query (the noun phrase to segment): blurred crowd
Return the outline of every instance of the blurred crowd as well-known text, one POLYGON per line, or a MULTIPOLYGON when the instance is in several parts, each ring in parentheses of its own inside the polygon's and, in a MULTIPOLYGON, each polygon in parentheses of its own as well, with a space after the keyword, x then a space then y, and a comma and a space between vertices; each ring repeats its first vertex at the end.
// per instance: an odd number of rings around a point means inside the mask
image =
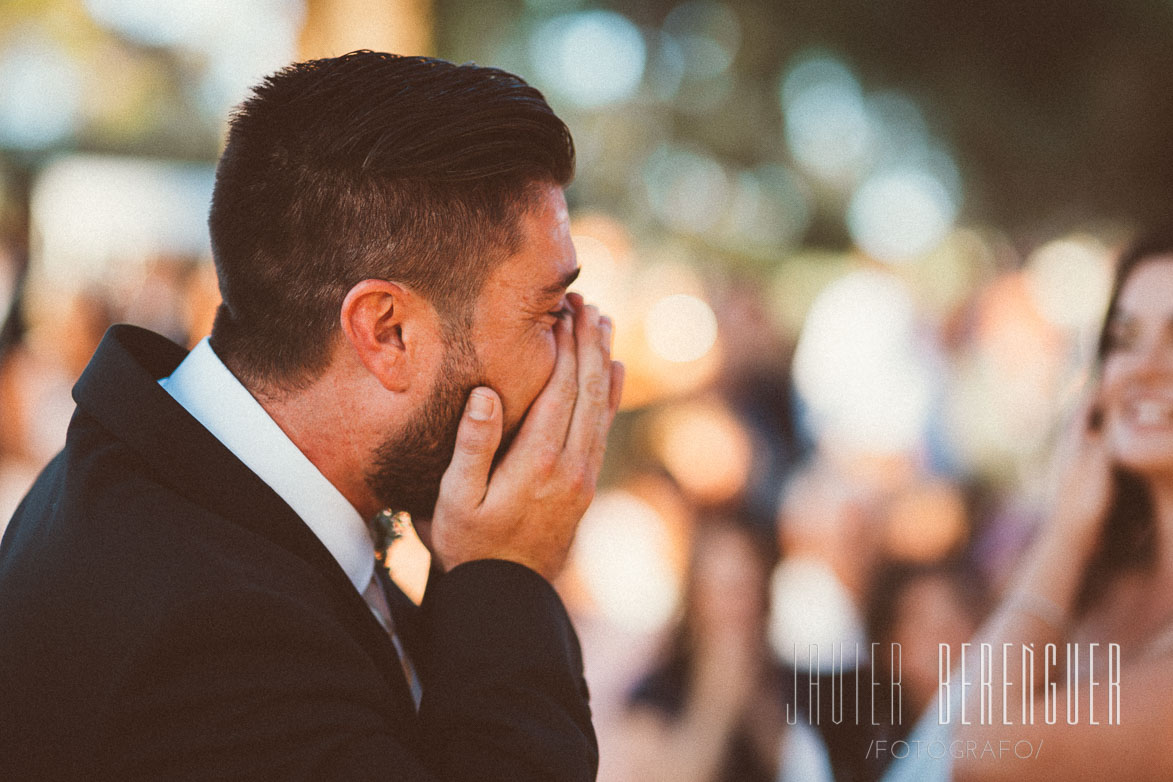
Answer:
POLYGON ((83 279, 77 286, 61 280, 45 281, 29 268, 16 243, 0 250, 4 278, 12 280, 9 299, 2 304, 6 317, 0 342, 0 522, 1 530, 38 472, 64 445, 66 429, 75 407, 70 392, 108 326, 118 321, 140 324, 190 347, 209 331, 219 295, 212 266, 199 258, 161 257, 147 259, 134 279, 100 282, 83 279))
POLYGON ((623 407, 612 434, 602 483, 558 586, 581 633, 601 750, 600 780, 873 780, 885 770, 868 745, 905 736, 936 692, 939 644, 969 640, 1007 593, 1047 510, 1054 443, 1090 374, 1116 256, 1139 221, 1166 214, 1172 12, 1165 4, 1092 3, 905 5, 668 0, 641 4, 541 1, 478 3, 200 0, 178 15, 150 3, 36 0, 0 12, 0 533, 33 478, 62 445, 73 406, 70 390, 109 324, 130 321, 191 346, 209 331, 219 295, 203 228, 213 168, 229 109, 259 76, 292 59, 361 47, 427 51, 516 70, 545 92, 575 132, 579 175, 568 194, 582 275, 575 287, 616 320, 615 355, 628 366, 623 407))
MULTIPOLYGON (((870 742, 904 737, 936 693, 938 644, 967 641, 993 605, 1038 522, 1045 489, 1041 468, 1064 397, 1079 379, 1100 311, 1081 305, 1085 321, 1057 318, 1046 310, 1047 256, 1101 275, 1110 267, 1107 246, 1083 237, 1056 243, 1024 264, 993 260, 945 303, 917 297, 919 280, 858 255, 833 256, 803 297, 704 264, 647 266, 631 260, 620 223, 595 214, 574 220, 585 288, 618 316, 617 353, 631 366, 631 387, 608 454, 604 484, 581 526, 570 566, 558 584, 582 634, 602 755, 601 780, 879 779, 885 763, 866 752, 870 742), (1001 439, 974 422, 990 411, 1013 418, 1001 439), (699 304, 698 311, 669 310, 669 336, 655 314, 665 300, 699 304), (713 334, 694 327, 708 315, 713 318, 713 334)), ((41 271, 13 241, 1 256, 10 293, 0 357, 0 515, 6 521, 29 482, 61 445, 73 406, 69 391, 108 324, 136 322, 190 346, 208 332, 218 297, 214 272, 207 258, 160 256, 138 259, 107 278, 61 279, 41 271)))

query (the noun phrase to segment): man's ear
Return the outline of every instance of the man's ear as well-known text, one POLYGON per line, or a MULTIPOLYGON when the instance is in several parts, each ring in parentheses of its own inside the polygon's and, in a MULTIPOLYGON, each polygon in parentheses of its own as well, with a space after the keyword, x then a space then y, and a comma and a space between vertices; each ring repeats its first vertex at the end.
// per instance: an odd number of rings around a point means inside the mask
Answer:
POLYGON ((411 372, 409 367, 411 354, 405 339, 405 331, 417 335, 430 308, 426 301, 401 285, 386 280, 366 279, 353 286, 345 297, 340 310, 341 331, 354 350, 359 360, 381 385, 392 391, 405 391, 410 384, 411 372))

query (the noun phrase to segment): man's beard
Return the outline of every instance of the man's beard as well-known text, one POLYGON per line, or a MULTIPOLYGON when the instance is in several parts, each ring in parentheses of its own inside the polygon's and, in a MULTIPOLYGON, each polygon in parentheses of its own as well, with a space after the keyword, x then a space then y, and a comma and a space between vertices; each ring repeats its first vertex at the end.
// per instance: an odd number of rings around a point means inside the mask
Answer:
POLYGON ((414 520, 430 520, 434 512, 442 476, 452 459, 459 425, 471 390, 480 385, 486 385, 481 377, 483 371, 473 346, 465 334, 453 334, 446 339, 446 351, 432 392, 420 411, 399 430, 389 436, 377 447, 373 464, 366 475, 366 482, 380 503, 393 510, 408 512, 414 520))

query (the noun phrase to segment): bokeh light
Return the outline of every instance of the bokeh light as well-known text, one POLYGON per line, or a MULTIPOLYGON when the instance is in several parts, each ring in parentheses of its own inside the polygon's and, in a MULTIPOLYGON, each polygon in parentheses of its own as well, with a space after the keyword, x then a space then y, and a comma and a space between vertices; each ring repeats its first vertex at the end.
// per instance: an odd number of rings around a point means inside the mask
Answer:
POLYGON ((829 180, 850 179, 864 168, 871 157, 874 133, 859 82, 851 71, 842 61, 826 53, 814 53, 800 58, 783 79, 781 93, 787 145, 795 160, 814 175, 829 180))
POLYGON ((657 412, 652 427, 652 448, 675 480, 692 498, 714 504, 730 499, 746 487, 752 462, 752 443, 744 425, 723 405, 713 401, 697 401, 674 406, 657 412))
POLYGON ((647 48, 640 30, 624 16, 616 12, 596 10, 579 12, 555 17, 542 24, 531 39, 531 58, 544 83, 553 91, 583 108, 596 108, 629 98, 640 85, 646 64, 647 48))
POLYGON ((1027 260, 1027 282, 1028 288, 1041 314, 1057 326, 1071 329, 1096 328, 1106 308, 1112 275, 1112 263, 1110 251, 1100 241, 1085 235, 1066 238, 1047 243, 1034 252, 1027 260))
POLYGON ((868 254, 880 260, 895 263, 908 261, 930 251, 940 244, 952 227, 958 208, 947 187, 927 170, 906 168, 878 172, 867 179, 853 195, 847 214, 847 222, 853 238, 868 254))
POLYGON ((40 239, 35 260, 37 274, 66 289, 78 290, 89 284, 106 284, 141 272, 143 262, 154 256, 172 254, 199 258, 210 253, 206 224, 215 172, 211 165, 160 162, 139 159, 78 155, 59 159, 45 168, 34 187, 31 206, 32 218, 40 239))
POLYGON ((649 204, 656 215, 669 226, 686 234, 702 234, 718 224, 729 201, 730 183, 724 168, 714 159, 699 152, 663 144, 650 155, 645 166, 644 175, 649 204))
POLYGON ((935 385, 924 349, 917 341, 914 303, 904 286, 896 278, 877 271, 853 271, 834 282, 822 291, 809 312, 797 347, 794 362, 795 383, 816 431, 850 448, 886 452, 917 447, 927 427, 935 385))
POLYGON ((995 247, 996 237, 990 237, 970 228, 957 228, 952 231, 935 249, 906 264, 901 265, 898 269, 929 316, 942 321, 952 318, 974 293, 994 276, 996 262, 995 247))
MULTIPOLYGON (((647 334, 648 314, 657 303, 672 296, 685 295, 705 301, 704 286, 694 267, 683 263, 679 259, 690 257, 686 248, 668 243, 645 255, 641 254, 641 263, 630 276, 630 292, 623 322, 617 322, 613 354, 627 365, 627 371, 622 405, 628 410, 674 397, 683 396, 700 388, 714 376, 721 364, 721 344, 719 339, 695 361, 670 361, 653 350, 647 334)), ((667 323, 663 330, 670 333, 679 328, 687 330, 696 325, 667 323)))
POLYGON ((852 669, 856 667, 856 649, 858 644, 861 663, 867 657, 867 640, 863 633, 861 620, 850 596, 829 566, 820 560, 812 557, 789 557, 776 568, 771 581, 771 598, 772 612, 769 629, 769 641, 779 659, 801 671, 825 672, 835 668, 852 669))
POLYGON ((248 89, 266 75, 295 59, 298 37, 305 14, 305 0, 252 0, 245 2, 230 0, 186 0, 180 13, 170 5, 149 0, 85 0, 86 10, 97 23, 143 45, 157 47, 170 47, 196 54, 204 63, 198 88, 201 107, 210 118, 220 121, 227 110, 246 97, 248 89))
POLYGON ((686 294, 675 294, 659 300, 649 310, 645 319, 645 335, 653 352, 668 361, 680 363, 695 361, 706 355, 716 342, 718 333, 716 317, 707 303, 697 297, 686 294))
POLYGON ((650 632, 661 628, 671 617, 679 602, 680 584, 678 575, 669 565, 673 561, 672 540, 665 520, 652 504, 633 494, 620 489, 600 493, 590 506, 579 525, 571 555, 575 567, 598 611, 618 627, 634 632, 650 632))
POLYGON ((958 360, 947 410, 946 428, 955 452, 962 457, 967 469, 1005 476, 1023 458, 1037 452, 1050 432, 1059 394, 1067 380, 1064 369, 1074 357, 1065 347, 1061 331, 1042 315, 1034 299, 1026 273, 1018 271, 1001 274, 982 290, 975 304, 975 332, 973 346, 958 360))
POLYGON ((807 249, 794 253, 776 267, 767 293, 776 327, 784 334, 794 338, 799 334, 811 307, 818 296, 829 284, 843 275, 852 267, 852 258, 849 254, 807 249))
POLYGON ((690 78, 702 79, 714 77, 728 69, 737 53, 741 38, 741 28, 735 13, 728 5, 708 0, 691 0, 674 8, 664 20, 663 30, 674 38, 681 51, 685 71, 690 78))
POLYGON ((233 10, 234 23, 221 32, 210 44, 209 66, 204 73, 200 89, 202 107, 208 116, 221 120, 231 108, 247 97, 249 90, 265 76, 296 59, 298 19, 261 6, 253 6, 249 14, 243 17, 241 11, 233 10))
POLYGON ((964 541, 967 531, 966 512, 963 498, 955 486, 943 481, 929 481, 915 485, 893 499, 887 509, 884 541, 887 552, 896 560, 923 563, 938 561, 957 550, 964 541))
POLYGON ((626 321, 629 312, 630 280, 635 262, 629 236, 623 225, 612 217, 598 213, 573 216, 571 228, 572 238, 581 272, 573 288, 620 324, 626 321))
POLYGON ((152 46, 189 46, 194 48, 217 32, 224 25, 225 14, 237 6, 249 3, 234 3, 229 0, 186 0, 180 13, 175 7, 149 0, 84 0, 86 9, 92 18, 100 24, 145 45, 152 46))
POLYGON ((80 118, 82 94, 82 79, 79 65, 67 50, 38 30, 32 27, 17 30, 0 53, 0 145, 29 149, 45 149, 66 141, 74 134, 80 118))

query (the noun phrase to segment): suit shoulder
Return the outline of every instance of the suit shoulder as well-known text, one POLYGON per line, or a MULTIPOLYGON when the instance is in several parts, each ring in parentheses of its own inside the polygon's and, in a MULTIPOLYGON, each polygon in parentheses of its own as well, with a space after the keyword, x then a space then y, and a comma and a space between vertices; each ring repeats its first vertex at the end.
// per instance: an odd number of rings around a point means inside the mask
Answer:
POLYGON ((92 422, 74 421, 66 449, 43 471, 10 523, 0 556, 0 629, 41 624, 44 617, 68 618, 76 629, 89 628, 95 642, 153 623, 195 594, 284 580, 289 583, 317 578, 311 567, 273 541, 231 522, 180 492, 139 455, 92 422), (80 594, 88 597, 90 608, 79 616, 75 604, 80 594))

